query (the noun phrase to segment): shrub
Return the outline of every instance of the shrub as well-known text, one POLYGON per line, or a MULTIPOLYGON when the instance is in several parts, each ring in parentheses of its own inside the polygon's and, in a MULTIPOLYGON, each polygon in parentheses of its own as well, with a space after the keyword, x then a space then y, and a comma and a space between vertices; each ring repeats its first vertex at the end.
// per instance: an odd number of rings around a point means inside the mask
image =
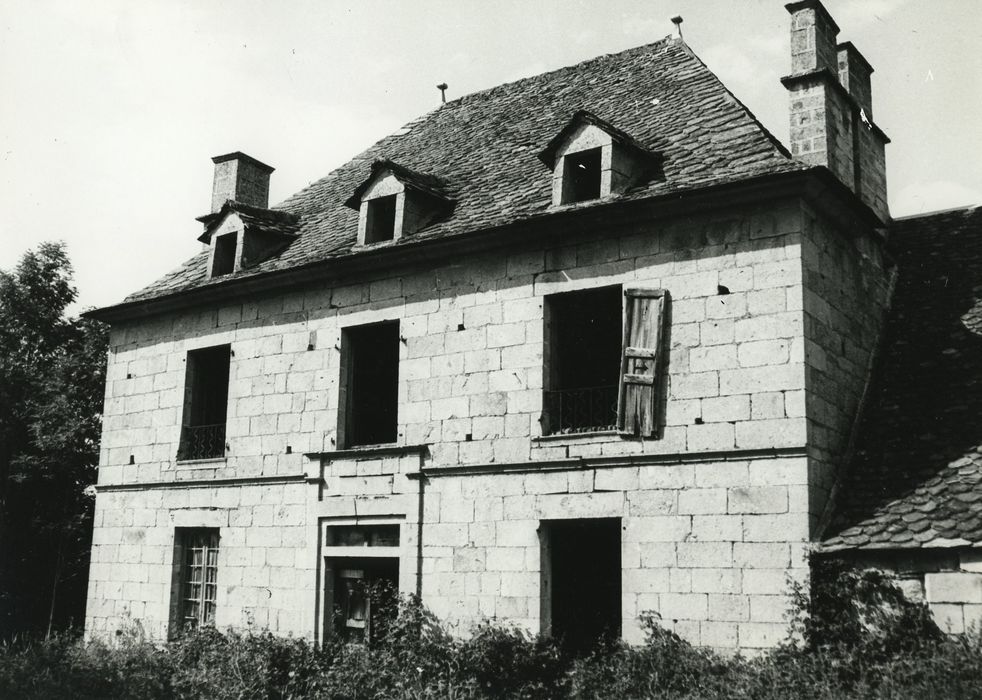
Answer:
POLYGON ((778 649, 758 658, 726 657, 690 645, 652 615, 642 617, 647 643, 634 647, 621 643, 603 643, 583 658, 570 659, 551 640, 533 637, 515 627, 481 624, 466 641, 453 638, 415 598, 402 598, 376 626, 371 645, 354 645, 331 639, 318 649, 302 640, 278 638, 266 632, 241 634, 202 629, 164 647, 146 643, 137 633, 122 636, 113 647, 60 636, 43 642, 20 640, 0 646, 0 698, 143 698, 330 699, 423 698, 459 700, 486 698, 752 698, 763 700, 794 698, 982 698, 982 636, 976 631, 958 638, 944 637, 932 623, 926 607, 906 601, 888 578, 875 572, 856 572, 836 563, 815 566, 810 597, 797 590, 792 636, 778 649))

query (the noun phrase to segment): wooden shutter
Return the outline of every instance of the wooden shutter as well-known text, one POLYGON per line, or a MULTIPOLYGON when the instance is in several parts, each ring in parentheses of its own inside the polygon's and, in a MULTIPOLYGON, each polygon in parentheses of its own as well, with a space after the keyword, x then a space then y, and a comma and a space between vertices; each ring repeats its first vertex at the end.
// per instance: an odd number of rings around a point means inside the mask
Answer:
POLYGON ((654 436, 659 427, 660 391, 666 312, 668 296, 667 290, 635 287, 625 287, 624 292, 624 323, 620 381, 618 401, 618 430, 624 434, 647 436, 654 436))

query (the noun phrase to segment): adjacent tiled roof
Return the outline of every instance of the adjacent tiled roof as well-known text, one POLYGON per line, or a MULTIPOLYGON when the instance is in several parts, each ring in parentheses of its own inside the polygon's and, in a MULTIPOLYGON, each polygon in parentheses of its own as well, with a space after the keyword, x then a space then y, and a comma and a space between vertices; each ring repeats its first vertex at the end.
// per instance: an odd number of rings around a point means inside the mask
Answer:
MULTIPOLYGON (((393 245, 402 245, 504 225, 548 214, 551 198, 551 174, 536 156, 579 110, 586 110, 624 131, 649 150, 663 154, 663 178, 643 183, 622 197, 638 198, 728 183, 759 175, 803 169, 681 40, 669 39, 504 85, 454 100, 423 116, 276 207, 300 215, 300 237, 282 253, 235 277, 253 275, 361 253, 352 250, 357 238, 357 213, 344 203, 369 175, 372 161, 385 157, 418 173, 426 173, 446 182, 446 195, 457 202, 454 214, 393 245)), ((127 300, 149 299, 230 279, 210 280, 206 275, 205 252, 127 300)))
POLYGON ((914 548, 934 546, 982 545, 982 208, 975 207, 893 221, 889 237, 899 265, 899 275, 881 357, 861 426, 856 456, 845 475, 837 511, 822 549, 869 548, 914 548))

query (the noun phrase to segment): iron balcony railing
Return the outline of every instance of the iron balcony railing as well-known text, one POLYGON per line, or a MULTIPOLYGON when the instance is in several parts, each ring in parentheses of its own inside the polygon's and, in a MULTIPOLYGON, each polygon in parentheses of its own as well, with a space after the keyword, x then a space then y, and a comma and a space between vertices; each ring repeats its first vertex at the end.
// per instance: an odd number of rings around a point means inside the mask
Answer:
POLYGON ((181 460, 190 460, 216 458, 223 457, 225 453, 226 425, 222 423, 207 425, 184 425, 177 458, 181 460))
POLYGON ((546 418, 547 434, 573 433, 612 430, 616 427, 618 393, 618 385, 544 391, 544 406, 546 418))

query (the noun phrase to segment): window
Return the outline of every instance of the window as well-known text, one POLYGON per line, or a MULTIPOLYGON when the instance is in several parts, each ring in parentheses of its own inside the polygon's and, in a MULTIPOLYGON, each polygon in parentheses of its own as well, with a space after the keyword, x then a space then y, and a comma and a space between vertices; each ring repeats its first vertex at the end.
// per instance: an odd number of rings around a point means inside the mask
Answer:
POLYGON ((396 202, 397 195, 388 195, 369 200, 367 204, 367 217, 365 235, 365 244, 394 240, 395 235, 395 224, 396 202))
POLYGON ((339 426, 340 442, 344 447, 395 442, 397 438, 398 372, 399 358, 399 322, 384 322, 345 329, 342 334, 342 367, 341 384, 342 420, 339 426))
POLYGON ((564 156, 564 174, 562 203, 566 204, 597 199, 601 196, 601 158, 602 148, 598 147, 564 156))
POLYGON ((553 295, 546 298, 546 317, 547 367, 544 400, 544 433, 549 434, 613 430, 617 421, 617 403, 622 335, 621 326, 622 306, 620 285, 553 295))
POLYGON ((214 625, 217 599, 217 580, 219 541, 219 531, 215 529, 189 529, 177 531, 178 544, 180 597, 177 614, 177 619, 182 630, 192 629, 208 625, 214 625))
POLYGON ((178 460, 219 458, 225 456, 226 442, 226 424, 231 346, 225 345, 188 352, 187 360, 182 431, 178 452, 178 460))
POLYGON ((214 244, 214 249, 212 275, 214 277, 230 274, 234 271, 237 248, 238 233, 229 233, 216 237, 214 244))

